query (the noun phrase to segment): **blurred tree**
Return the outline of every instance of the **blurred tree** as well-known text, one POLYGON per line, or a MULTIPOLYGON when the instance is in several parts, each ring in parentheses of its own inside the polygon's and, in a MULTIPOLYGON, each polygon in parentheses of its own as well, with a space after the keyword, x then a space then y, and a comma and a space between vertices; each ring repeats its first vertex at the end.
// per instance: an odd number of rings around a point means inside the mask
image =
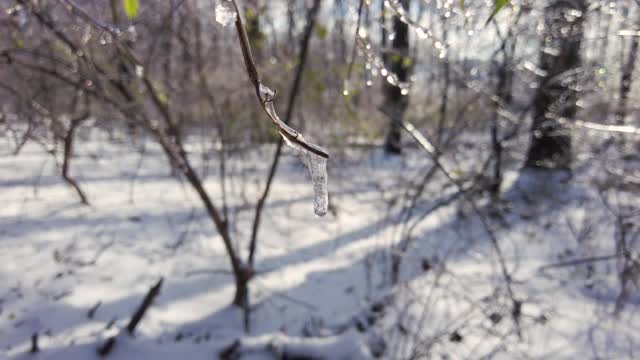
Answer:
MULTIPOLYGON (((449 99, 449 91, 451 79, 450 70, 449 55, 447 51, 443 51, 441 56, 442 62, 442 79, 443 83, 441 100, 440 105, 438 123, 437 131, 435 140, 437 148, 440 148, 443 142, 444 142, 443 135, 447 120, 447 107, 449 99)), ((443 44, 447 44, 449 33, 449 26, 447 23, 447 17, 443 13, 440 17, 442 25, 442 30, 441 37, 443 44)))
POLYGON ((251 46, 258 61, 260 61, 262 56, 262 49, 264 45, 265 36, 264 35, 261 28, 261 10, 259 0, 247 0, 244 11, 244 15, 246 20, 247 32, 251 46))
POLYGON ((640 9, 636 9, 636 19, 633 25, 633 31, 631 32, 629 49, 626 60, 624 61, 621 73, 620 87, 619 92, 618 104, 616 112, 616 123, 621 124, 625 123, 625 118, 627 114, 627 103, 632 84, 632 77, 634 70, 637 56, 639 41, 638 31, 640 31, 640 9))
POLYGON ((544 74, 533 101, 533 123, 531 129, 531 141, 526 162, 527 167, 539 168, 568 169, 571 164, 571 135, 568 127, 563 124, 559 119, 573 119, 576 113, 577 90, 574 86, 580 65, 580 48, 583 35, 583 24, 586 7, 586 0, 551 0, 547 5, 544 12, 544 29, 543 36, 540 46, 540 68, 544 74))
POLYGON ((501 44, 494 55, 494 59, 492 62, 491 77, 495 79, 495 93, 499 101, 494 103, 494 111, 491 122, 491 143, 493 162, 493 167, 492 182, 490 187, 491 195, 498 196, 502 180, 502 159, 503 147, 500 135, 499 113, 501 108, 511 105, 513 98, 512 91, 514 76, 514 64, 516 51, 517 37, 514 31, 516 28, 523 12, 522 9, 515 17, 513 21, 510 25, 505 35, 501 34, 500 28, 497 22, 493 21, 496 29, 496 33, 501 40, 501 44))
POLYGON ((335 0, 333 9, 334 13, 336 30, 335 31, 335 39, 337 43, 338 50, 338 54, 337 56, 340 62, 347 61, 347 45, 345 33, 345 19, 347 11, 347 7, 345 5, 344 0, 335 0))
MULTIPOLYGON (((411 66, 411 61, 409 61, 409 49, 408 24, 396 13, 393 18, 393 37, 391 47, 392 55, 390 58, 390 71, 396 75, 398 83, 405 83, 408 79, 411 66)), ((401 88, 385 81, 384 87, 385 107, 399 119, 401 120, 408 105, 408 97, 403 94, 401 88)), ((399 154, 402 152, 401 141, 401 130, 400 122, 396 121, 391 121, 389 127, 385 141, 385 152, 389 154, 399 154)), ((409 9, 409 0, 402 0, 398 2, 405 12, 409 9)), ((383 48, 386 42, 386 31, 383 30, 383 48)))

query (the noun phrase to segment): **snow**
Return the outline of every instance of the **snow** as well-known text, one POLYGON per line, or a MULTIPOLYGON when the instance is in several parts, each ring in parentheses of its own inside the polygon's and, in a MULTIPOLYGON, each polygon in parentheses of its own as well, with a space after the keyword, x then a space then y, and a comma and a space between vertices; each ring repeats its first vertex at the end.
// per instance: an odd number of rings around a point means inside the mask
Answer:
MULTIPOLYGON (((243 344, 262 352, 267 344, 276 344, 277 349, 301 349, 325 354, 335 351, 369 357, 368 334, 351 331, 336 336, 300 340, 310 323, 330 329, 367 310, 373 301, 392 294, 393 300, 380 313, 371 330, 383 336, 388 345, 384 358, 399 359, 417 351, 454 358, 636 358, 640 341, 639 294, 632 294, 626 307, 616 317, 613 312, 618 291, 614 261, 597 263, 595 277, 585 277, 586 266, 538 270, 541 266, 561 260, 614 252, 614 224, 591 180, 601 171, 598 160, 611 165, 607 158, 583 160, 587 165, 569 181, 518 173, 516 166, 506 173, 504 214, 494 219, 517 297, 522 300, 521 340, 516 335, 495 254, 477 218, 461 200, 439 208, 414 227, 411 234, 416 240, 403 256, 400 285, 389 287, 388 259, 403 227, 394 221, 402 215, 401 203, 406 185, 418 181, 431 163, 419 149, 408 149, 404 158, 389 158, 379 153, 347 152, 331 159, 332 211, 320 219, 308 210, 321 189, 308 186, 315 176, 302 167, 293 149, 287 149, 269 198, 258 243, 256 274, 251 286, 252 306, 251 333, 244 338, 241 311, 229 306, 234 290, 222 242, 187 183, 172 176, 161 150, 150 142, 110 141, 103 135, 84 134, 77 145, 71 172, 86 191, 92 206, 82 206, 59 176, 59 163, 38 144, 29 144, 15 157, 6 143, 0 144, 0 359, 34 358, 28 351, 33 332, 39 333, 40 359, 97 359, 96 348, 126 325, 129 318, 148 290, 160 277, 166 278, 161 293, 138 327, 135 337, 121 336, 110 359, 210 359, 239 338, 243 344), (590 237, 577 241, 568 224, 579 229, 591 224, 590 237), (545 201, 532 201, 523 189, 542 196, 545 201), (91 319, 86 313, 100 303, 91 319)), ((271 149, 260 148, 230 156, 227 172, 233 239, 244 252, 249 236, 254 200, 262 190, 271 149)), ((207 174, 205 184, 216 202, 221 202, 218 167, 207 165, 197 143, 190 147, 197 170, 207 174)), ((414 217, 431 208, 439 198, 455 192, 440 175, 428 186, 428 195, 418 202, 414 217)), ((478 152, 461 148, 454 159, 444 157, 450 168, 472 168, 478 152)), ((479 200, 484 210, 492 205, 479 200)))

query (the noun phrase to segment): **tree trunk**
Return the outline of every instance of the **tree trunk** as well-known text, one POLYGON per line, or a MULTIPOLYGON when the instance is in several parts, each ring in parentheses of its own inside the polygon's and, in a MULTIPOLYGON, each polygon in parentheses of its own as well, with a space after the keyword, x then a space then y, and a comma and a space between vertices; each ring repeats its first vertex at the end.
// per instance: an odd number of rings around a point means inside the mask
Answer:
POLYGON ((586 0, 554 0, 545 9, 545 28, 540 53, 540 67, 545 73, 534 100, 533 107, 533 122, 531 130, 531 140, 526 163, 526 167, 553 169, 569 169, 571 164, 571 135, 569 129, 561 119, 570 120, 574 118, 577 110, 577 93, 572 85, 574 85, 580 64, 580 47, 583 34, 583 21, 586 8, 586 0))
POLYGON ((347 43, 345 33, 345 24, 344 26, 347 10, 343 0, 335 0, 334 9, 334 15, 336 18, 335 23, 336 33, 335 38, 338 48, 338 62, 342 63, 347 61, 347 43))
POLYGON ((260 11, 259 0, 248 0, 245 9, 245 14, 247 33, 251 47, 253 51, 253 54, 257 61, 261 61, 265 37, 261 30, 260 17, 260 11))
POLYGON ((294 10, 295 4, 295 0, 287 0, 287 38, 288 42, 289 50, 292 54, 294 50, 295 52, 294 45, 294 31, 296 22, 295 21, 295 14, 294 10))
POLYGON ((513 75, 512 60, 515 55, 516 45, 515 37, 510 30, 503 39, 501 47, 501 62, 496 64, 497 68, 495 77, 497 77, 496 88, 495 93, 499 100, 494 105, 494 110, 491 125, 491 139, 493 163, 493 167, 492 182, 489 189, 491 194, 496 198, 499 193, 502 180, 502 171, 501 171, 503 155, 503 145, 500 136, 499 111, 501 107, 505 107, 510 105, 512 100, 512 83, 513 75))
MULTIPOLYGON (((394 37, 392 41, 392 48, 393 52, 390 63, 390 71, 397 76, 397 81, 403 83, 407 81, 410 69, 408 31, 408 24, 404 23, 397 15, 393 17, 393 23, 394 37)), ((408 97, 403 95, 400 87, 384 82, 385 107, 396 117, 401 120, 408 105, 408 97)), ((402 152, 401 141, 401 131, 400 122, 396 121, 391 121, 385 142, 385 152, 389 154, 399 154, 402 152)), ((409 8, 409 0, 401 0, 399 3, 407 12, 409 8)), ((386 31, 383 31, 383 40, 386 35, 386 31)))
POLYGON ((74 188, 79 197, 82 204, 85 205, 90 205, 87 197, 73 177, 70 176, 69 171, 70 166, 73 155, 73 146, 75 134, 75 131, 80 124, 90 116, 86 113, 79 116, 79 117, 72 119, 69 127, 63 139, 64 143, 63 161, 61 174, 65 182, 74 188))
MULTIPOLYGON (((620 84, 618 105, 615 118, 617 124, 624 124, 627 113, 627 106, 628 96, 631 89, 632 82, 632 78, 635 66, 639 44, 639 36, 633 35, 630 40, 630 47, 626 61, 623 65, 620 84)), ((635 31, 640 31, 640 10, 638 10, 638 14, 636 20, 634 28, 635 31)))
MULTIPOLYGON (((450 84, 450 72, 449 57, 447 52, 445 51, 443 61, 443 83, 442 96, 440 106, 438 124, 436 138, 436 146, 439 150, 444 142, 444 131, 447 120, 447 114, 448 96, 450 84)), ((443 30, 442 31, 442 40, 445 45, 447 43, 448 33, 445 16, 441 16, 443 30)))

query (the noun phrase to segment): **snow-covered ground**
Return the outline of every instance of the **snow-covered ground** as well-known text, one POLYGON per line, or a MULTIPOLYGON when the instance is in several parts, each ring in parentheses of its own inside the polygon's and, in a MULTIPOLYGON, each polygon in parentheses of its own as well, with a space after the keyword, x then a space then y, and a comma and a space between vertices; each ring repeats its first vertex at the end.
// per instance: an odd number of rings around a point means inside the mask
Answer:
MULTIPOLYGON (((470 206, 458 198, 423 217, 419 215, 457 191, 437 175, 419 201, 411 220, 420 219, 412 230, 412 247, 403 256, 401 284, 389 288, 389 253, 403 231, 401 203, 409 183, 418 181, 431 163, 418 149, 410 149, 402 160, 373 153, 342 154, 329 163, 330 214, 320 219, 313 214, 313 189, 307 169, 287 150, 264 214, 258 243, 257 276, 251 284, 251 335, 279 333, 297 336, 313 328, 330 327, 369 311, 371 304, 394 295, 365 336, 375 333, 387 341, 386 359, 446 356, 450 358, 575 358, 632 359, 640 357, 640 295, 632 294, 620 314, 612 314, 619 289, 615 274, 615 261, 597 262, 595 275, 585 276, 585 265, 539 270, 540 266, 564 260, 614 252, 614 220, 592 184, 597 161, 587 158, 570 184, 548 179, 539 183, 513 170, 507 173, 503 206, 490 217, 512 279, 513 292, 522 307, 516 325, 494 247, 470 206), (574 230, 592 227, 587 239, 578 240, 574 230), (539 200, 527 202, 528 195, 539 200)), ((233 284, 222 242, 189 185, 172 175, 160 150, 151 144, 112 143, 98 138, 78 143, 71 171, 87 194, 92 206, 81 206, 74 192, 59 177, 59 163, 39 145, 29 144, 15 157, 8 144, 2 142, 0 161, 0 358, 83 359, 97 358, 96 347, 124 327, 145 293, 162 276, 165 280, 160 294, 138 328, 135 338, 120 338, 111 359, 210 359, 243 334, 241 311, 228 307, 233 295, 233 284), (29 354, 32 333, 39 333, 40 353, 29 354)), ((262 189, 272 150, 266 147, 229 158, 228 200, 233 222, 233 238, 244 252, 250 233, 254 200, 262 189)), ((194 161, 206 176, 206 185, 218 205, 221 201, 219 174, 213 159, 206 168, 198 155, 200 143, 193 143, 194 161)), ((476 201, 486 214, 492 208, 483 197, 476 201)), ((448 159, 454 173, 458 163, 448 159)))

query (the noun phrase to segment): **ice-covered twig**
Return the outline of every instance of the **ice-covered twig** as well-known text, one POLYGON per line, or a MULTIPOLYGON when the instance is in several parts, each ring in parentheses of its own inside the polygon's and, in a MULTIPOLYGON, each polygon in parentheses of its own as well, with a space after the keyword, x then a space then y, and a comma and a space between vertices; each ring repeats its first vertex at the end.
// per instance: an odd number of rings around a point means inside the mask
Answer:
MULTIPOLYGON (((315 23, 320 7, 320 0, 315 0, 307 13, 307 24, 301 40, 298 66, 289 96, 287 110, 284 121, 280 121, 273 108, 273 99, 276 93, 259 82, 257 70, 251 54, 246 32, 239 15, 236 20, 236 25, 245 62, 249 76, 256 89, 257 95, 260 103, 268 114, 276 115, 271 119, 277 119, 276 124, 289 132, 295 131, 287 126, 292 117, 295 101, 302 82, 303 72, 315 23)), ((261 214, 267 199, 278 165, 284 141, 279 141, 276 148, 263 192, 256 204, 255 214, 252 229, 249 249, 248 264, 253 264, 255 254, 257 238, 261 219, 261 214)), ((300 150, 305 148, 297 145, 281 132, 283 138, 290 145, 300 150)), ((320 156, 316 152, 306 151, 308 158, 316 157, 325 159, 329 156, 320 156)), ((299 142, 302 135, 297 135, 299 142)), ((326 174, 324 186, 326 190, 326 174)), ((323 149, 316 149, 325 153, 323 149)))
POLYGON ((276 92, 265 85, 261 83, 257 69, 251 50, 247 33, 246 32, 238 6, 235 0, 233 2, 237 15, 235 21, 236 28, 239 38, 243 57, 249 78, 255 88, 256 95, 262 107, 265 112, 276 126, 281 135, 290 142, 318 156, 328 159, 329 157, 328 153, 321 147, 308 141, 297 131, 284 123, 278 116, 273 105, 276 92))
POLYGON ((572 126, 598 131, 613 133, 618 133, 634 135, 640 135, 640 128, 629 125, 613 125, 601 124, 580 120, 571 120, 561 117, 554 117, 562 124, 566 124, 572 126))
MULTIPOLYGON (((326 166, 326 160, 329 156, 325 150, 318 146, 307 141, 299 132, 288 126, 293 113, 293 108, 302 80, 304 66, 311 37, 320 6, 320 0, 315 0, 308 12, 307 25, 302 40, 298 68, 293 83, 289 98, 286 116, 283 121, 278 117, 273 104, 276 92, 260 82, 259 75, 252 55, 247 33, 236 1, 232 0, 236 15, 235 23, 244 61, 249 78, 253 85, 259 102, 265 112, 276 126, 287 143, 298 149, 302 149, 310 160, 309 164, 316 164, 312 159, 320 158, 322 165, 317 167, 324 172, 314 172, 311 168, 315 194, 314 209, 319 216, 325 215, 328 204, 326 166)), ((268 194, 276 172, 283 144, 282 140, 277 143, 276 149, 263 192, 256 204, 255 214, 252 229, 247 261, 249 269, 253 266, 256 250, 257 239, 261 216, 268 194)), ((246 306, 244 311, 245 329, 248 330, 249 306, 246 306)))
POLYGON ((545 265, 538 268, 538 272, 543 272, 548 269, 567 267, 576 266, 587 263, 590 263, 602 261, 607 261, 614 260, 620 258, 624 256, 624 254, 613 254, 611 255, 595 256, 591 257, 574 259, 545 265))

